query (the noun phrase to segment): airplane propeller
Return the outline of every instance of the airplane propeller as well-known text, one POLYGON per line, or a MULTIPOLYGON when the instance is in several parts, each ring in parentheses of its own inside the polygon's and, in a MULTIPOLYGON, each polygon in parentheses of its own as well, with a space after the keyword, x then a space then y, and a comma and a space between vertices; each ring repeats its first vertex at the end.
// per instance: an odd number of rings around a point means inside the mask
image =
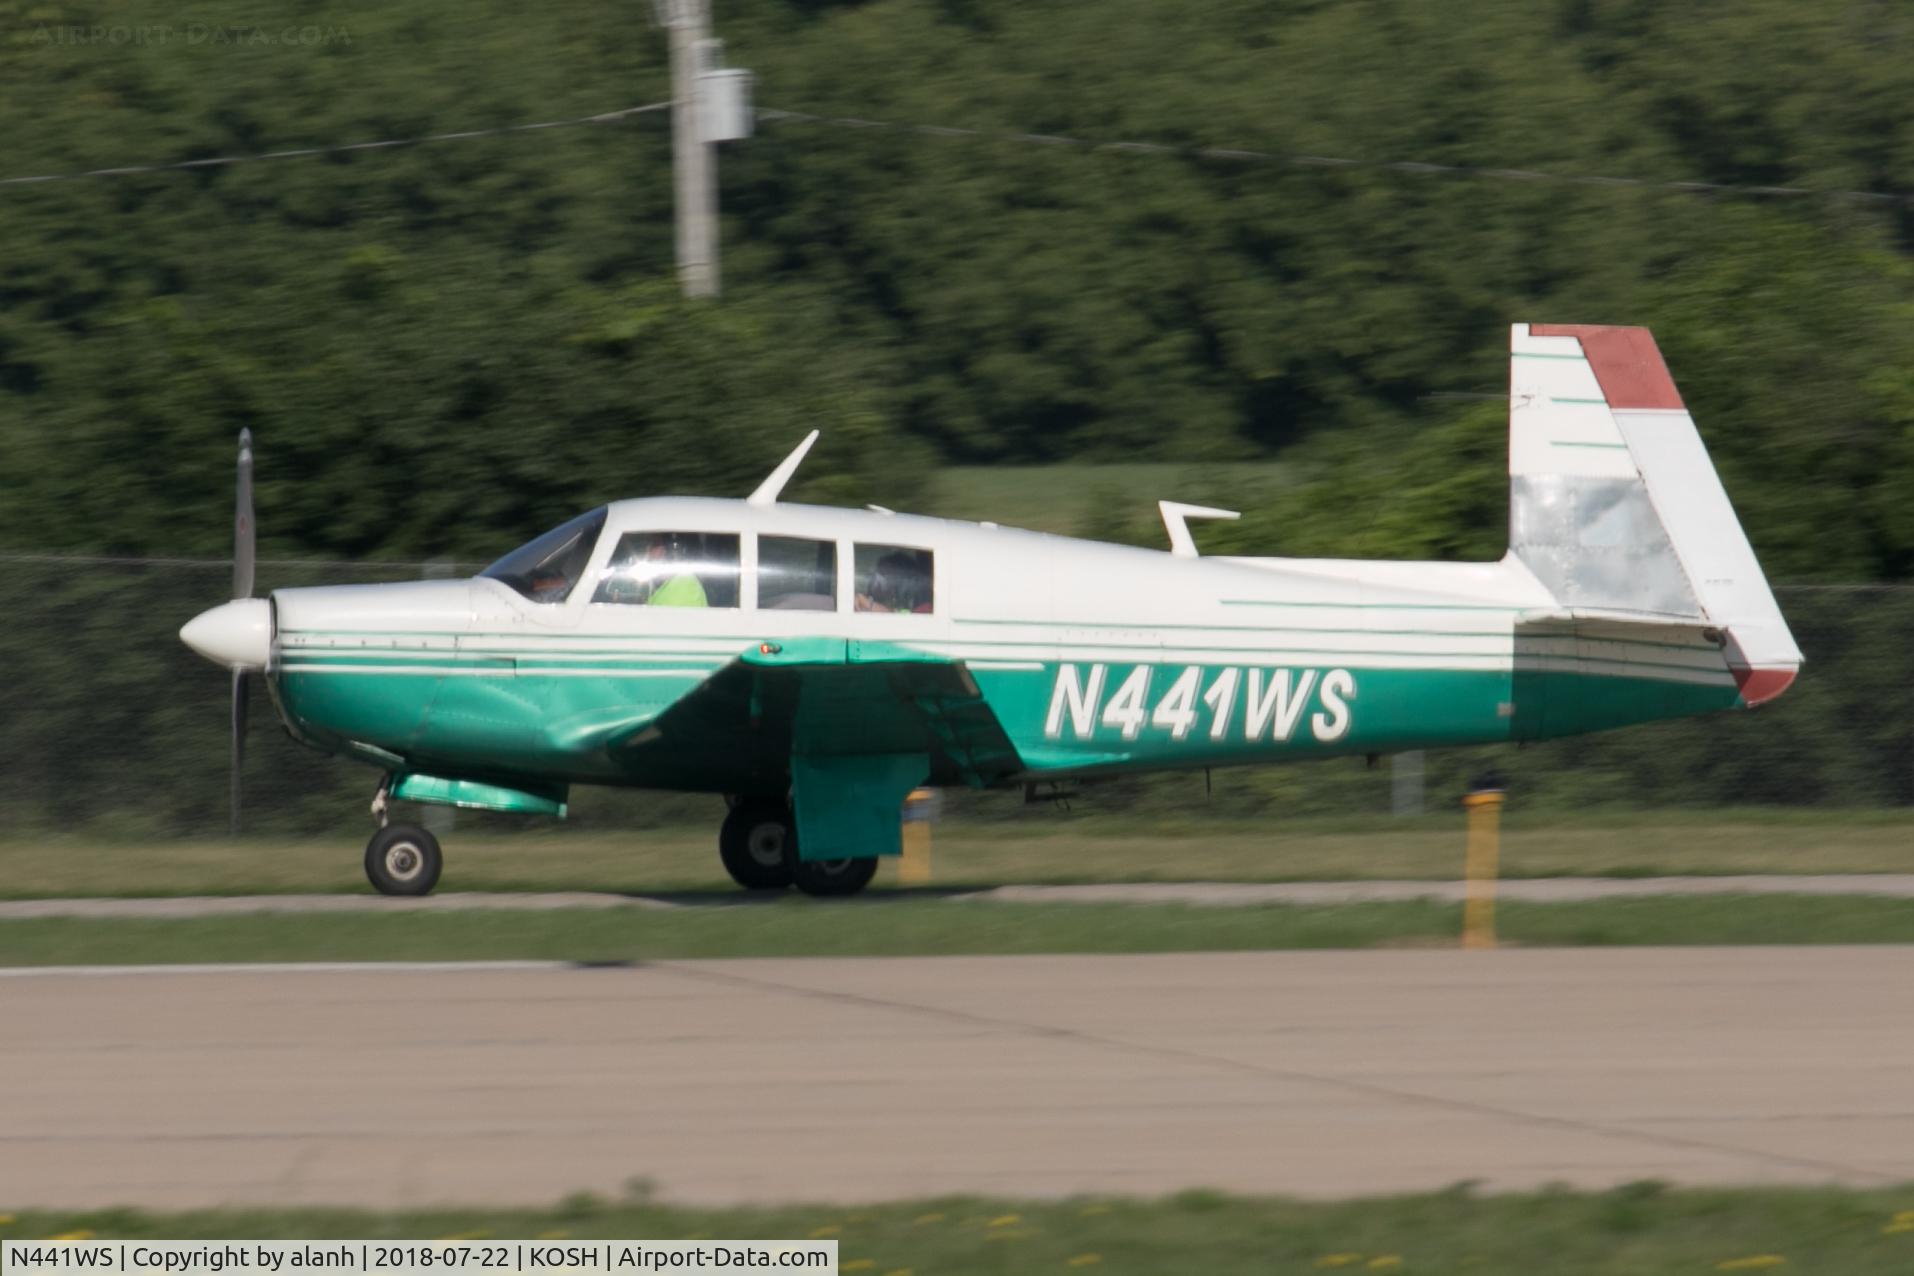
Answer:
MULTIPOLYGON (((252 437, 249 430, 242 429, 239 437, 234 524, 233 599, 238 600, 252 598, 255 582, 256 544, 253 504, 253 468, 252 437)), ((241 813, 241 790, 249 691, 246 667, 235 665, 231 670, 230 776, 230 825, 233 836, 239 833, 241 813)))
POLYGON ((254 597, 256 554, 253 502, 253 459, 251 431, 240 431, 234 514, 233 597, 191 619, 180 631, 181 640, 199 654, 229 670, 231 694, 230 745, 230 811, 232 832, 238 833, 241 814, 241 784, 250 685, 247 674, 267 671, 273 655, 273 606, 269 600, 254 597))

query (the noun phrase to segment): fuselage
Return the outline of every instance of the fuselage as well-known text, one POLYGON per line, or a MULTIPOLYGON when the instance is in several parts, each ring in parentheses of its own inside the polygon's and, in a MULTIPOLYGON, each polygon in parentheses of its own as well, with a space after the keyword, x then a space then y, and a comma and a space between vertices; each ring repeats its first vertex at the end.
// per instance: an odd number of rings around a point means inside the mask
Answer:
POLYGON ((896 646, 962 664, 1018 751, 1021 779, 1226 765, 1559 735, 1738 706, 1742 700, 1720 644, 1691 631, 1551 621, 1554 598, 1517 557, 1479 564, 1196 558, 980 524, 865 511, 712 499, 664 498, 614 502, 571 563, 568 589, 528 576, 276 591, 267 675, 284 722, 301 741, 385 767, 439 775, 737 792, 762 781, 761 760, 616 748, 754 644, 823 638, 896 646), (663 577, 697 576, 702 605, 661 605, 663 577), (694 546, 692 559, 642 574, 641 548, 694 546), (880 597, 901 564, 925 576, 902 595, 880 597))

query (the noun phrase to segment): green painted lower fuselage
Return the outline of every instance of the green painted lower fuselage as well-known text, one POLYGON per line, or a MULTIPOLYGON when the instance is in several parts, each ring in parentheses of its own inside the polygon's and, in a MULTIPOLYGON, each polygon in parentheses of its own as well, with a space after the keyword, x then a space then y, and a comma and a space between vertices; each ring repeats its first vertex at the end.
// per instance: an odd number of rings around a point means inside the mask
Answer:
MULTIPOLYGON (((1512 628, 1506 668, 1366 667, 1356 652, 1312 665, 1268 663, 1249 651, 1231 663, 1139 659, 1135 653, 1086 647, 1047 660, 989 661, 992 648, 955 640, 926 644, 926 655, 962 663, 1016 750, 1019 766, 990 776, 992 782, 1279 762, 1319 757, 1547 738, 1738 707, 1741 701, 1731 676, 1667 678, 1665 670, 1528 668, 1512 628)), ((281 636, 293 651, 269 677, 292 734, 309 744, 385 767, 538 786, 590 784, 733 793, 776 788, 789 780, 783 742, 755 750, 748 732, 643 741, 644 728, 729 663, 706 643, 682 650, 605 651, 603 642, 511 652, 406 654, 399 634, 392 649, 347 654, 301 649, 297 632, 281 636)), ((979 783, 934 749, 932 782, 979 783)))

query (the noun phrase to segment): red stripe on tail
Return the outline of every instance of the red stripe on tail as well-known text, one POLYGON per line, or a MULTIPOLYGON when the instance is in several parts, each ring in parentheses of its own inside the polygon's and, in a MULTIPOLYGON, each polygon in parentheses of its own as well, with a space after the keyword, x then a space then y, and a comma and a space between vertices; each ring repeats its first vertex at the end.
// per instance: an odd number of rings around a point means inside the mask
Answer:
POLYGON ((1649 328, 1568 324, 1535 324, 1530 327, 1531 335, 1577 337, 1603 391, 1610 409, 1681 409, 1685 406, 1669 373, 1649 328))
POLYGON ((1763 669, 1730 666, 1742 699, 1747 707, 1754 707, 1776 699, 1790 686, 1797 676, 1798 670, 1789 668, 1763 669))

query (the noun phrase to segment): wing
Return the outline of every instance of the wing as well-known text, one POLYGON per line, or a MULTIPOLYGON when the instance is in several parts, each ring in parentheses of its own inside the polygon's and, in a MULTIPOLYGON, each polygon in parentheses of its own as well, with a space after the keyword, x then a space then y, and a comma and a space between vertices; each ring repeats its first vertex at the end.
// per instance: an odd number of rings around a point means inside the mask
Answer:
POLYGON ((906 794, 925 781, 986 786, 1007 780, 1024 770, 1014 745, 963 663, 889 643, 809 637, 758 643, 679 699, 615 749, 628 750, 632 762, 655 774, 714 764, 735 777, 741 760, 767 792, 791 790, 801 857, 811 860, 899 853, 899 812, 906 794))
POLYGON ((1013 744, 963 663, 891 643, 812 637, 756 643, 613 748, 675 758, 712 756, 747 757, 769 778, 791 773, 793 758, 819 759, 922 754, 930 759, 926 773, 915 779, 984 787, 1007 780, 1025 769, 1013 744))

